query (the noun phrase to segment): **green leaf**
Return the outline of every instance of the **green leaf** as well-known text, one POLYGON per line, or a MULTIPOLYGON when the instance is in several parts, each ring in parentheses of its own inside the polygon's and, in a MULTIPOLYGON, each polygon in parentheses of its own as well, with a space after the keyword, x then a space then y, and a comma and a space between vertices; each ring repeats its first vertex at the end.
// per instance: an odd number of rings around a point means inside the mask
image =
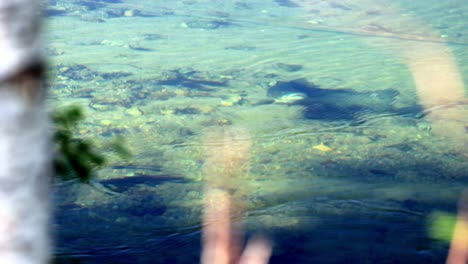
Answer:
POLYGON ((456 221, 456 215, 440 211, 435 211, 429 216, 428 221, 428 232, 431 238, 442 241, 448 243, 451 241, 456 221))
MULTIPOLYGON (((82 182, 89 182, 96 170, 106 165, 107 161, 106 157, 95 147, 95 143, 92 141, 74 137, 74 135, 78 134, 76 130, 79 122, 85 118, 82 109, 78 106, 71 106, 55 111, 52 115, 55 126, 54 141, 56 145, 56 151, 54 161, 54 165, 57 177, 64 179, 72 179, 77 178, 82 182)), ((124 137, 117 137, 109 146, 122 158, 126 159, 132 156, 124 145, 124 137)))

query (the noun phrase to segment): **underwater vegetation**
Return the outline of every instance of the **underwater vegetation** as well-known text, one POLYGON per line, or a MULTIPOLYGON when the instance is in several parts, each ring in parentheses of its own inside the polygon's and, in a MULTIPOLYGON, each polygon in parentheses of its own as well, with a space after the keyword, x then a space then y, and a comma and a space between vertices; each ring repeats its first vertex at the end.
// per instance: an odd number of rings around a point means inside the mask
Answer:
POLYGON ((289 81, 280 81, 269 87, 267 91, 267 96, 274 99, 278 103, 283 103, 304 106, 304 117, 308 119, 335 121, 343 120, 352 121, 360 121, 360 117, 364 114, 369 113, 378 114, 382 113, 395 114, 406 114, 417 113, 418 107, 400 108, 395 108, 393 104, 399 93, 396 89, 379 90, 371 92, 359 92, 352 89, 325 89, 305 79, 297 79, 289 81))

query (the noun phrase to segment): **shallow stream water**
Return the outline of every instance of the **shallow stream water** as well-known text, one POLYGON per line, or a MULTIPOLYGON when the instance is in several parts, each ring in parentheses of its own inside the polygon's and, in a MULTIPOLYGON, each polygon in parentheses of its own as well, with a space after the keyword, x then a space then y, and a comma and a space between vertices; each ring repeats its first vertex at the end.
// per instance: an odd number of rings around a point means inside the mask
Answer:
POLYGON ((177 1, 123 0, 49 0, 44 6, 47 52, 50 63, 50 91, 47 99, 52 109, 74 104, 84 108, 87 118, 79 127, 78 138, 93 139, 104 154, 113 155, 104 145, 117 136, 123 136, 134 157, 124 161, 114 157, 109 166, 97 171, 93 183, 59 182, 55 184, 55 256, 57 263, 195 263, 199 261, 201 246, 201 219, 208 151, 221 142, 210 136, 210 131, 221 129, 233 133, 233 145, 246 146, 240 174, 223 184, 242 205, 245 213, 233 220, 243 224, 247 237, 260 231, 274 243, 272 263, 444 263, 449 244, 430 233, 437 211, 455 215, 460 192, 468 185, 466 98, 450 106, 463 114, 455 121, 464 125, 464 131, 457 132, 447 125, 444 134, 434 130, 432 120, 426 117, 435 109, 426 109, 420 102, 421 95, 414 81, 407 52, 411 46, 441 46, 457 60, 457 73, 468 88, 468 29, 466 17, 468 7, 460 1, 338 1, 320 0, 300 1, 276 0, 232 1, 198 0, 177 1), (284 90, 273 97, 272 88, 284 90))

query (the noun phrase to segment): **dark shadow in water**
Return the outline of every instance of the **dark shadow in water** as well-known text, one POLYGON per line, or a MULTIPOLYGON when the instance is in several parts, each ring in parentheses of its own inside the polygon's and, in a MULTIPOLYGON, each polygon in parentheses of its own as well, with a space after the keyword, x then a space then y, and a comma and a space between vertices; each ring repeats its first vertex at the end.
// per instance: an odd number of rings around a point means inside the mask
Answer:
MULTIPOLYGON (((331 192, 321 195, 313 195, 300 199, 288 198, 286 193, 281 199, 277 194, 272 194, 275 199, 283 200, 284 204, 278 201, 271 206, 255 211, 249 212, 249 222, 253 230, 265 228, 261 221, 276 222, 269 217, 277 220, 280 225, 285 224, 279 227, 266 227, 274 242, 275 246, 271 263, 423 263, 444 263, 449 245, 432 239, 428 233, 428 219, 431 213, 436 210, 456 214, 456 198, 451 201, 441 199, 437 202, 417 196, 425 193, 424 189, 415 181, 412 185, 416 197, 397 200, 380 196, 379 189, 385 190, 396 182, 400 184, 403 180, 396 181, 390 176, 382 175, 378 178, 370 176, 366 178, 358 176, 362 168, 354 171, 345 172, 358 180, 345 178, 338 188, 341 192, 331 192), (349 194, 344 187, 350 181, 349 194)), ((309 193, 323 193, 318 186, 311 185, 309 193)))
POLYGON ((86 7, 90 9, 88 10, 93 10, 104 7, 108 4, 122 3, 122 0, 100 0, 98 1, 94 0, 77 0, 79 1, 75 1, 74 4, 79 5, 85 6, 86 7))
POLYGON ((63 16, 67 15, 67 11, 66 10, 50 7, 43 9, 43 15, 47 17, 52 17, 63 16))
MULTIPOLYGON (((374 201, 348 200, 332 195, 328 197, 315 197, 292 201, 249 212, 247 228, 254 232, 265 230, 274 242, 275 246, 271 263, 443 263, 448 247, 427 238, 426 227, 426 219, 428 210, 440 207, 445 209, 446 205, 425 204, 417 201, 374 201), (262 223, 262 219, 273 218, 286 225, 282 227, 269 227, 262 223), (287 219, 293 219, 290 226, 287 219)), ((201 226, 197 224, 183 227, 176 226, 177 217, 182 218, 197 217, 185 208, 175 208, 177 214, 171 214, 168 208, 159 209, 156 213, 137 215, 128 212, 128 200, 134 199, 133 205, 148 208, 155 207, 155 203, 162 203, 155 192, 143 192, 139 194, 135 191, 115 202, 113 206, 86 208, 77 206, 57 209, 56 220, 60 227, 57 243, 56 263, 104 264, 105 263, 128 264, 189 263, 198 263, 201 249, 201 226), (140 197, 150 197, 145 200, 140 197)))
MULTIPOLYGON (((427 233, 427 220, 430 213, 435 210, 456 213, 456 202, 443 199, 426 199, 419 197, 426 192, 419 183, 433 183, 442 186, 454 186, 467 183, 455 182, 452 177, 436 179, 431 176, 448 170, 437 162, 430 162, 401 152, 418 153, 424 151, 414 142, 410 147, 390 145, 382 157, 368 153, 372 158, 363 162, 354 161, 331 163, 325 159, 314 159, 309 166, 298 164, 304 171, 312 169, 313 173, 328 178, 332 177, 341 185, 336 188, 339 192, 328 186, 330 192, 324 192, 312 181, 306 195, 287 193, 282 194, 272 193, 272 197, 263 197, 266 203, 250 211, 247 218, 247 230, 254 232, 265 230, 271 237, 275 245, 271 263, 444 263, 448 246, 430 239, 427 233), (416 195, 399 201, 379 195, 379 188, 386 189, 396 183, 401 184, 406 181, 413 188, 416 195), (397 178, 398 169, 415 171, 414 179, 397 178), (397 163, 373 167, 368 165, 389 157, 397 163), (268 225, 277 221, 280 225, 268 225), (316 190, 322 195, 313 195, 316 190)), ((101 181, 103 185, 120 187, 120 194, 99 196, 89 195, 90 199, 102 198, 98 206, 82 206, 78 204, 60 205, 55 211, 55 221, 58 227, 56 245, 56 263, 104 264, 111 263, 118 264, 199 263, 201 236, 200 216, 202 209, 178 205, 191 192, 200 193, 203 188, 200 182, 178 181, 178 177, 165 181, 145 175, 137 176, 134 180, 127 177, 101 181)), ((84 185, 64 186, 63 194, 73 193, 76 187, 80 196, 87 195, 83 189, 93 190, 90 186, 84 185)), ((114 167, 123 170, 139 169, 136 165, 114 167)), ((461 170, 450 172, 451 176, 468 176, 461 170)), ((150 167, 143 170, 158 171, 158 167, 150 167)))
POLYGON ((194 20, 186 22, 187 27, 190 28, 196 29, 211 30, 235 26, 237 24, 227 21, 229 20, 223 20, 219 19, 215 20, 211 20, 197 19, 199 20, 194 20))
POLYGON ((289 0, 275 0, 273 1, 277 3, 277 4, 281 6, 294 8, 296 7, 300 7, 297 4, 289 0))
POLYGON ((336 201, 330 204, 325 201, 318 202, 307 202, 307 207, 290 204, 291 215, 295 215, 300 224, 296 227, 276 228, 272 233, 275 244, 275 251, 270 263, 274 264, 287 263, 444 263, 447 247, 427 238, 425 224, 425 216, 408 215, 400 212, 364 212, 360 206, 354 206, 346 201, 336 201), (295 209, 301 211, 295 213, 295 209))
MULTIPOLYGON (((395 183, 403 183, 404 179, 395 179, 396 169, 391 167, 370 168, 367 164, 350 162, 327 168, 323 172, 336 170, 343 180, 338 187, 342 192, 331 191, 318 196, 312 194, 321 187, 312 183, 307 195, 287 194, 273 193, 271 197, 264 197, 266 201, 272 201, 250 211, 247 218, 247 230, 256 232, 264 230, 270 235, 275 245, 272 263, 444 263, 448 246, 427 238, 427 218, 434 209, 454 213, 456 209, 456 201, 452 201, 411 198, 397 200, 381 197, 376 187, 385 189, 395 183), (283 223, 278 228, 264 223, 269 222, 283 223), (350 194, 342 186, 349 186, 350 194)), ((78 204, 59 205, 55 211, 55 222, 58 226, 56 244, 56 263, 102 264, 107 263, 125 264, 168 263, 198 263, 200 254, 201 234, 200 218, 201 208, 179 206, 172 201, 181 201, 190 192, 201 192, 203 183, 186 181, 178 182, 178 176, 175 182, 168 176, 166 182, 155 177, 137 175, 134 180, 127 177, 100 181, 104 185, 118 186, 120 193, 113 195, 89 195, 90 199, 101 199, 98 206, 82 206, 78 204)), ((61 193, 73 193, 76 187, 81 195, 87 195, 84 189, 93 190, 90 185, 65 186, 61 193)), ((415 173, 424 167, 426 171, 442 169, 433 164, 420 164, 417 159, 413 165, 415 173)), ((426 178, 408 180, 420 195, 425 192, 418 183, 426 178)), ((313 173, 323 175, 317 166, 313 173)), ((340 177, 331 173, 322 177, 340 177)), ((437 183, 446 186, 441 178, 437 183)))
POLYGON ((227 85, 226 81, 210 80, 206 74, 193 70, 189 70, 178 69, 170 71, 165 73, 166 77, 162 80, 158 81, 158 84, 162 85, 177 86, 204 91, 212 91, 215 89, 212 87, 222 87, 227 85))
POLYGON ((86 7, 89 10, 94 10, 105 7, 108 3, 107 3, 103 1, 98 1, 82 0, 78 0, 80 1, 76 1, 75 4, 78 5, 86 7))
POLYGON ((391 89, 379 90, 371 92, 360 92, 350 89, 324 89, 315 84, 304 79, 297 79, 290 81, 280 81, 268 89, 267 94, 268 96, 277 100, 293 95, 298 99, 289 103, 291 104, 304 106, 304 118, 311 119, 329 121, 347 121, 358 124, 364 122, 363 116, 370 114, 379 114, 384 113, 398 115, 409 115, 418 116, 421 112, 421 108, 417 106, 405 108, 396 108, 392 106, 399 93, 397 90, 391 89))
POLYGON ((121 193, 126 191, 131 188, 133 188, 137 185, 143 185, 152 187, 169 182, 178 183, 186 183, 190 181, 182 177, 177 176, 165 175, 150 175, 137 173, 133 176, 127 176, 98 181, 98 183, 111 191, 121 193))
POLYGON ((171 206, 167 204, 173 200, 180 200, 179 194, 184 194, 187 188, 196 191, 201 188, 197 183, 186 186, 189 181, 178 177, 164 176, 136 176, 105 180, 98 182, 113 192, 99 192, 94 186, 82 184, 75 184, 58 187, 57 196, 69 194, 79 193, 91 202, 96 198, 98 206, 85 206, 75 203, 64 203, 60 197, 56 197, 59 204, 54 211, 54 220, 58 228, 56 233, 54 263, 162 263, 196 263, 198 259, 200 250, 199 221, 200 209, 171 206))

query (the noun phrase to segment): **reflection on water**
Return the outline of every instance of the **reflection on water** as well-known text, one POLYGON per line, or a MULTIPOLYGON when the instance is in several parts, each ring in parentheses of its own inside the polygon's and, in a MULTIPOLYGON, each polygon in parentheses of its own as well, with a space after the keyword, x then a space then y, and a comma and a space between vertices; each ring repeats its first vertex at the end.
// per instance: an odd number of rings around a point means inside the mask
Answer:
POLYGON ((56 259, 58 263, 191 263, 200 261, 203 207, 207 202, 207 186, 223 189, 232 197, 236 212, 231 220, 239 226, 243 222, 247 238, 258 232, 268 235, 274 245, 271 263, 416 263, 442 263, 447 255, 448 244, 430 237, 428 220, 434 211, 456 213, 458 195, 467 184, 466 146, 467 108, 463 83, 468 75, 466 25, 462 12, 466 7, 456 2, 427 4, 405 2, 399 7, 379 4, 367 5, 370 1, 190 1, 133 1, 49 0, 44 13, 49 30, 47 52, 51 61, 51 87, 48 99, 53 106, 75 103, 86 107, 87 119, 80 127, 78 136, 104 142, 116 135, 124 136, 134 157, 126 163, 116 160, 113 165, 98 171, 94 183, 87 185, 71 182, 57 183, 55 190, 56 259), (430 27, 420 21, 432 21, 430 27))

